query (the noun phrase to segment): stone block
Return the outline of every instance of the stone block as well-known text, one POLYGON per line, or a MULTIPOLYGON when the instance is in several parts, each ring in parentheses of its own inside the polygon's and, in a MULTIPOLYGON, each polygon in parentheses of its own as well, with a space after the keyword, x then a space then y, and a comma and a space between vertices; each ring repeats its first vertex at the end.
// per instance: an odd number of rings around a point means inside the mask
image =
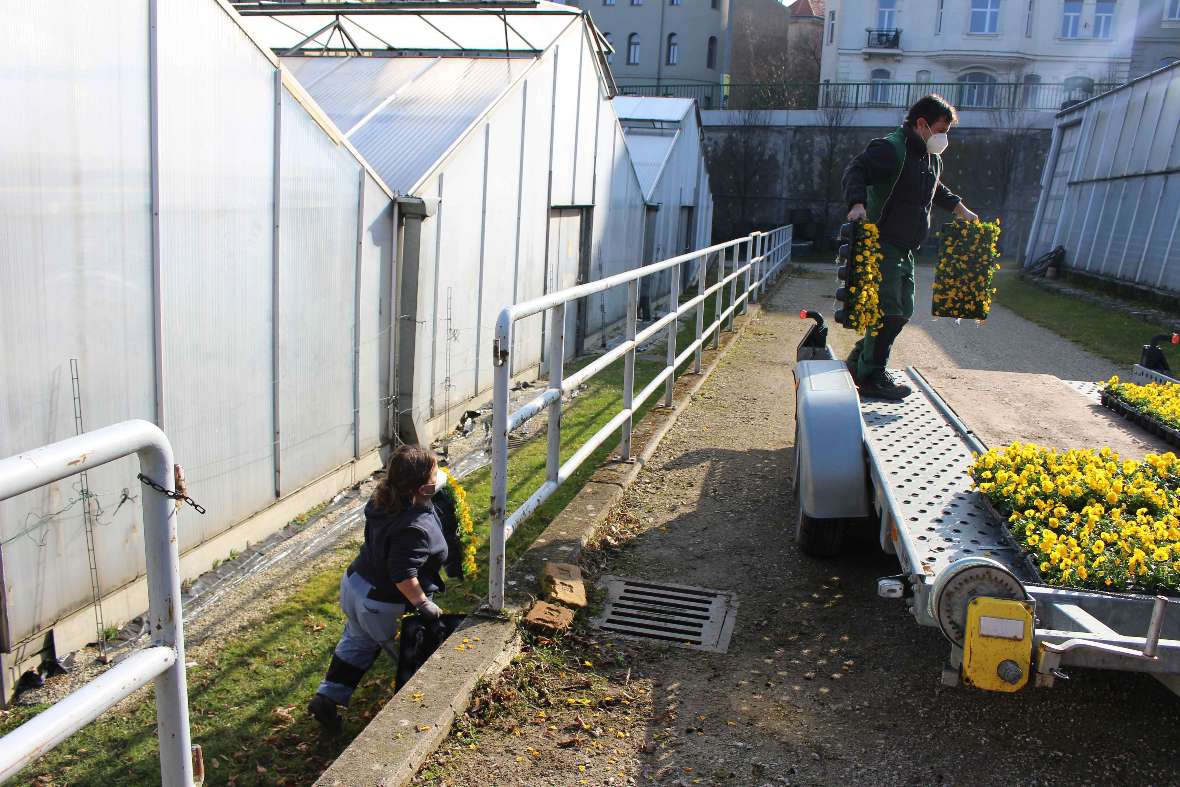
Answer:
POLYGON ((574 620, 574 612, 570 609, 538 600, 529 610, 524 617, 524 623, 534 627, 554 632, 562 632, 568 630, 574 620))
POLYGON ((550 599, 559 603, 575 607, 585 607, 588 603, 583 579, 580 570, 576 565, 558 562, 546 562, 542 576, 542 589, 550 599))

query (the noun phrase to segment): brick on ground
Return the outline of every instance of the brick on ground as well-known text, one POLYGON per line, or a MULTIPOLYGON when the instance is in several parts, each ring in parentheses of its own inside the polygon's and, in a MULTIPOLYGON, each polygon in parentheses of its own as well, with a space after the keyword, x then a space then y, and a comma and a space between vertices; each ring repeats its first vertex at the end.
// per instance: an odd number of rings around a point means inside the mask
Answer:
POLYGON ((552 600, 561 604, 581 608, 587 605, 586 591, 580 569, 576 565, 560 562, 547 562, 544 567, 542 578, 542 587, 547 596, 552 600))
POLYGON ((536 601, 523 618, 523 622, 528 625, 554 632, 561 632, 567 630, 572 624, 574 617, 574 612, 567 608, 541 601, 536 601))

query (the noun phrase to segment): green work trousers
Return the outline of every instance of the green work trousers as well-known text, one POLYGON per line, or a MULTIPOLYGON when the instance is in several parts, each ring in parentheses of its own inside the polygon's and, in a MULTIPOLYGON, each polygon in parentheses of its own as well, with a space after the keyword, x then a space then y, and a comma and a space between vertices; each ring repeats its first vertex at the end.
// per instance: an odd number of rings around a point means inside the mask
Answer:
POLYGON ((856 376, 858 380, 866 378, 875 372, 886 368, 892 344, 906 322, 913 315, 915 298, 915 265, 913 252, 899 248, 887 243, 882 243, 881 247, 884 259, 881 263, 882 279, 879 292, 879 302, 885 317, 884 322, 876 327, 876 336, 872 331, 858 343, 860 349, 857 359, 856 376))

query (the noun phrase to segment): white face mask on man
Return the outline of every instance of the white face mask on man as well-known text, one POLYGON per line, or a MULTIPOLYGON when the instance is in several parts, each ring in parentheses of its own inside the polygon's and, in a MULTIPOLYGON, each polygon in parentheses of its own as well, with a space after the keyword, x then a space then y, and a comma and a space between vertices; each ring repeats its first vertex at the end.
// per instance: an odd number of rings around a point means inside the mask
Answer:
POLYGON ((926 147, 929 153, 939 155, 943 153, 949 145, 949 138, 946 132, 933 134, 926 139, 926 147))

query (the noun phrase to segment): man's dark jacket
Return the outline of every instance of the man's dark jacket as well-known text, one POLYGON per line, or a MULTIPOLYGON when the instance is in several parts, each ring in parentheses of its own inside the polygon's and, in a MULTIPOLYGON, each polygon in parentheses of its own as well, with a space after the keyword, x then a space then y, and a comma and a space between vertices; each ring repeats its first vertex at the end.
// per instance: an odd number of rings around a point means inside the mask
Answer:
POLYGON ((877 222, 880 228, 880 240, 903 250, 918 250, 929 231, 931 203, 950 211, 962 201, 941 182, 943 164, 940 156, 929 153, 923 140, 906 124, 886 137, 872 140, 866 149, 849 163, 843 175, 844 196, 849 207, 859 203, 870 205, 869 220, 877 222), (870 188, 876 190, 876 202, 883 205, 882 215, 874 217, 869 192, 870 188), (904 165, 898 177, 897 172, 898 158, 896 149, 903 140, 906 150, 904 165))

